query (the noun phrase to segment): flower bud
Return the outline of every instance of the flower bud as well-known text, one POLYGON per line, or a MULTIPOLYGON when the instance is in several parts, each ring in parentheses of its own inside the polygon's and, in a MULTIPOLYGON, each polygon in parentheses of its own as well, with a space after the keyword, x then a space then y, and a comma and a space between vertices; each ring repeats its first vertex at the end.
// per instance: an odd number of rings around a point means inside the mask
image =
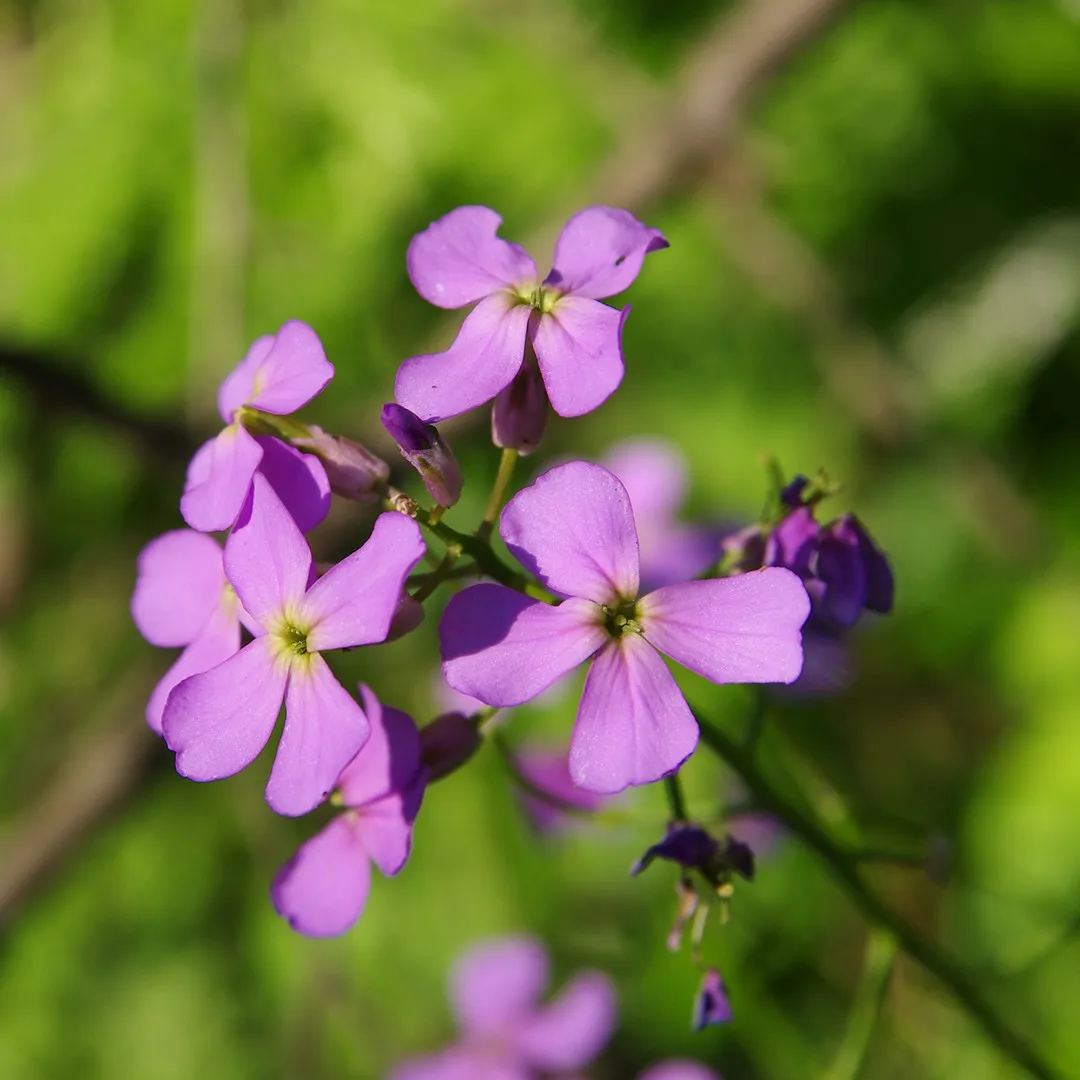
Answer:
POLYGON ((450 448, 433 425, 426 423, 413 413, 397 404, 388 403, 382 408, 381 420, 384 427, 397 443, 402 454, 419 473, 429 493, 439 506, 452 507, 459 499, 463 481, 459 466, 450 448))
POLYGON ((404 592, 393 614, 387 636, 385 640, 389 642, 394 641, 413 631, 422 623, 425 616, 423 605, 404 592))
POLYGON ((492 440, 499 448, 514 449, 524 457, 537 449, 545 430, 549 411, 549 402, 537 364, 526 362, 508 387, 497 395, 492 408, 492 440))
POLYGON ((421 746, 421 759, 428 771, 428 781, 432 782, 450 774, 466 763, 477 751, 482 741, 476 727, 469 718, 460 712, 449 712, 441 715, 420 730, 421 746))
POLYGON ((386 462, 352 440, 332 435, 315 425, 309 425, 309 436, 296 437, 291 440, 293 447, 316 455, 324 466, 332 491, 341 497, 359 502, 371 502, 379 497, 379 488, 389 479, 390 469, 386 462))
POLYGON ((732 1012, 723 978, 717 969, 711 968, 706 971, 694 1001, 692 1020, 693 1030, 698 1032, 711 1025, 731 1021, 732 1012))

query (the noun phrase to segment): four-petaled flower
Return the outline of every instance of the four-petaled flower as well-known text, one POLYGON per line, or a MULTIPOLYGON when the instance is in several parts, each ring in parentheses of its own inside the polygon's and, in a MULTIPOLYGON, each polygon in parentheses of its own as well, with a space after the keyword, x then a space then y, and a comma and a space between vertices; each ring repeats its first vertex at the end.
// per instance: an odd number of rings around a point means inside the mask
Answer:
POLYGON ((381 704, 369 688, 361 684, 360 693, 371 731, 367 743, 342 772, 336 784, 337 798, 346 809, 306 843, 279 872, 270 891, 275 908, 300 933, 314 937, 335 936, 348 930, 362 913, 370 887, 372 861, 388 877, 401 871, 410 853, 413 826, 423 798, 427 771, 422 767, 420 737, 414 722, 407 714, 381 704))
POLYGON ((500 532, 511 553, 562 601, 554 607, 497 584, 475 584, 449 602, 439 628, 445 675, 450 686, 496 707, 512 706, 530 700, 566 672, 593 657, 571 742, 570 771, 576 785, 609 794, 631 785, 649 783, 677 769, 695 750, 698 734, 696 722, 661 653, 713 682, 792 682, 803 665, 800 632, 811 605, 799 577, 785 569, 771 568, 728 579, 694 581, 662 587, 639 599, 639 554, 632 510, 626 490, 614 475, 597 465, 574 461, 551 469, 509 501, 500 518, 500 532))
POLYGON ((615 1023, 615 994, 609 978, 596 971, 584 971, 574 977, 550 1005, 538 1005, 548 981, 548 958, 542 944, 528 936, 503 938, 473 948, 460 958, 451 972, 450 989, 460 1035, 458 1044, 432 1057, 405 1062, 394 1069, 389 1080, 531 1080, 539 1074, 563 1073, 586 1066, 607 1042, 615 1023))
POLYGON ((176 754, 176 770, 193 780, 208 781, 235 774, 253 761, 269 739, 284 699, 286 706, 285 725, 266 791, 267 802, 279 813, 298 816, 311 810, 330 792, 339 775, 368 738, 369 724, 360 706, 336 680, 321 652, 385 641, 407 575, 426 551, 417 523, 397 513, 381 514, 367 543, 315 581, 311 552, 299 529, 266 480, 256 474, 247 502, 225 546, 225 572, 250 618, 255 639, 222 664, 178 683, 169 696, 161 723, 167 743, 176 754))
POLYGON ((629 309, 617 310, 598 301, 624 291, 638 275, 646 253, 668 246, 663 234, 642 224, 626 211, 603 206, 587 207, 569 220, 557 240, 552 272, 541 282, 535 263, 525 250, 496 236, 501 219, 495 211, 481 206, 464 206, 449 212, 411 240, 407 257, 408 275, 423 299, 442 308, 455 309, 480 301, 465 320, 452 347, 445 352, 406 359, 396 375, 395 394, 398 402, 430 423, 459 414, 492 400, 511 385, 526 359, 526 345, 531 346, 551 405, 561 417, 578 417, 598 407, 619 386, 624 370, 620 343, 621 327, 629 309))

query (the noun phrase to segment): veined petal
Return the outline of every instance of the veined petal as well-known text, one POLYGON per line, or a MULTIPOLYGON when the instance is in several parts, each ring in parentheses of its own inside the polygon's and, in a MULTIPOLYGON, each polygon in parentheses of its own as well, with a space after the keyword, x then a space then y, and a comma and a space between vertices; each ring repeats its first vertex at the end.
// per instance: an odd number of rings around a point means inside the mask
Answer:
POLYGON ((131 604, 132 618, 143 637, 152 644, 163 647, 185 646, 195 640, 220 599, 225 585, 221 546, 208 535, 183 529, 169 532, 150 541, 141 551, 137 560, 137 576, 131 604))
POLYGON ((626 211, 605 206, 593 206, 585 209, 574 215, 564 227, 556 243, 553 268, 545 283, 554 285, 574 295, 596 299, 612 296, 626 289, 639 273, 646 254, 669 246, 661 231, 646 226, 626 211))
POLYGON ((162 715, 162 729, 167 744, 176 754, 176 769, 182 775, 197 781, 211 781, 235 774, 252 762, 266 744, 274 727, 284 695, 288 669, 272 655, 267 637, 254 640, 229 659, 206 671, 192 676, 179 683, 169 695, 162 715))
POLYGON ((181 514, 189 526, 201 532, 219 531, 229 528, 237 519, 251 486, 251 481, 262 456, 262 450, 251 434, 237 424, 230 424, 214 439, 206 443, 196 451, 189 465, 184 492, 180 501, 181 514))
POLYGON ((286 696, 286 718, 282 736, 266 790, 267 803, 278 813, 289 816, 300 816, 315 808, 333 789, 341 772, 356 755, 369 737, 370 726, 360 706, 339 683, 321 655, 309 655, 306 661, 292 666, 286 696))
POLYGON ((474 947, 458 959, 450 973, 450 999, 460 1030, 466 1038, 507 1035, 524 1019, 531 1015, 548 981, 548 959, 546 951, 539 941, 529 935, 510 936, 474 947))
POLYGON ((308 648, 316 652, 385 641, 407 574, 421 560, 426 549, 418 524, 397 511, 380 514, 370 537, 362 547, 329 570, 309 589, 302 605, 304 616, 313 624, 308 636, 308 648))
POLYGON ((198 636, 191 642, 161 679, 150 696, 146 712, 147 724, 159 735, 162 731, 162 717, 166 702, 172 689, 190 676, 210 670, 239 651, 240 645, 240 625, 238 615, 239 603, 231 593, 219 596, 219 602, 205 622, 198 636))
POLYGON ((563 1072, 584 1067, 595 1058, 611 1036, 616 1020, 616 996, 611 980, 600 972, 584 972, 575 977, 549 1005, 543 1007, 526 1020, 518 1032, 515 1042, 522 1057, 533 1067, 544 1072, 563 1072))
POLYGON ((638 634, 626 634, 607 646, 594 661, 587 678, 571 742, 570 771, 575 784, 600 793, 615 793, 630 785, 648 784, 674 771, 694 752, 698 738, 698 727, 676 683, 659 654, 638 634))
POLYGON ((452 688, 494 706, 518 705, 535 697, 562 676, 589 657, 603 644, 606 634, 599 622, 600 610, 588 600, 570 599, 555 608, 497 584, 481 584, 470 587, 450 599, 439 627, 444 676, 452 688))
POLYGON ((371 859, 385 876, 394 876, 404 867, 411 850, 412 829, 423 800, 424 790, 424 774, 417 774, 413 783, 402 790, 366 804, 357 814, 356 828, 371 859))
POLYGON ((325 468, 319 458, 312 454, 305 454, 272 436, 256 436, 257 441, 264 450, 258 471, 265 476, 301 532, 307 533, 323 522, 329 511, 331 500, 331 489, 325 468))
POLYGON ((446 352, 411 357, 402 363, 395 378, 395 395, 398 403, 431 424, 489 402, 514 379, 523 361, 527 326, 531 309, 515 302, 507 293, 496 293, 482 300, 465 319, 453 344, 446 352))
POLYGON ((359 688, 363 707, 370 726, 370 735, 363 748, 341 773, 337 785, 346 806, 357 808, 395 792, 401 792, 413 782, 420 768, 421 743, 419 733, 413 719, 402 711, 383 705, 368 686, 361 684, 359 688))
POLYGON ((351 813, 344 813, 336 817, 321 831, 301 846, 291 860, 282 867, 271 886, 271 899, 276 910, 299 933, 313 937, 337 936, 351 928, 362 912, 370 888, 371 872, 368 856, 356 833, 351 813))
POLYGON ((576 461, 551 468, 512 498, 501 513, 499 532, 516 559, 556 594, 583 597, 602 605, 638 595, 638 540, 630 499, 623 485, 612 473, 598 465, 576 461))
POLYGON ((621 345, 622 326, 631 308, 619 310, 584 297, 564 296, 557 301, 552 311, 542 316, 533 336, 533 344, 546 390, 554 411, 565 418, 581 416, 599 407, 619 386, 624 372, 621 345))
POLYGON ((235 411, 248 402, 254 391, 255 374, 273 346, 275 340, 274 335, 265 335, 256 339, 250 347, 245 357, 222 382, 219 389, 218 400, 219 413, 224 423, 229 424, 233 422, 235 411))
POLYGON ((499 238, 496 234, 502 220, 496 212, 484 206, 462 206, 448 213, 413 238, 409 246, 406 259, 409 277, 417 291, 428 302, 446 309, 460 308, 500 289, 537 282, 536 265, 523 248, 499 238))
POLYGON ((645 638, 662 652, 689 669, 717 683, 750 682, 793 682, 802 670, 803 656, 800 630, 809 613, 811 604, 799 576, 783 568, 766 568, 730 578, 689 582, 660 588, 638 602, 638 616, 645 638))
POLYGON ((264 476, 255 474, 250 495, 226 543, 224 561, 226 574, 249 615, 263 625, 282 616, 286 609, 295 608, 304 596, 311 572, 312 564, 310 549, 295 522, 264 476))
POLYGON ((254 374, 253 395, 248 401, 252 407, 277 415, 287 415, 304 406, 322 391, 333 377, 334 369, 327 359, 319 338, 309 326, 296 320, 290 320, 284 324, 275 336, 273 345, 254 374))

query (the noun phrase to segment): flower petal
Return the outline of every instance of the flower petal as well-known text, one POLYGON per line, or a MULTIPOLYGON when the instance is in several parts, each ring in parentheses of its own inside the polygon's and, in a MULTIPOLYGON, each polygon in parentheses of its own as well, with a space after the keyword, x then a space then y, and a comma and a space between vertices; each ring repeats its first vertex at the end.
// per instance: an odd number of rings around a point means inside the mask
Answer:
POLYGON ((570 771, 575 784, 599 793, 615 793, 630 785, 650 783, 676 770, 694 751, 698 738, 698 727, 666 664, 649 643, 636 634, 626 634, 616 643, 611 643, 598 655, 588 674, 571 742, 570 771))
POLYGON ((150 696, 146 712, 147 724, 159 735, 162 731, 162 716, 168 696, 174 687, 190 676, 210 670, 239 651, 240 641, 239 604, 231 592, 220 596, 218 605, 214 608, 197 637, 191 642, 161 679, 150 696))
POLYGON ((683 1059, 675 1059, 659 1063, 649 1068, 640 1076, 638 1080, 721 1080, 717 1074, 699 1062, 683 1059))
POLYGON ((256 440, 264 450, 258 471, 265 476, 302 533, 310 532, 325 519, 330 509, 331 490, 326 471, 321 461, 315 455, 302 453, 276 438, 268 436, 257 436, 256 440))
POLYGON ((644 437, 624 440, 612 446, 600 462, 619 479, 627 490, 640 531, 642 525, 657 518, 666 523, 673 521, 685 500, 687 467, 685 458, 673 445, 661 439, 644 437))
POLYGON ((616 1016, 616 995, 611 979, 598 972, 583 972, 573 979, 552 1002, 532 1015, 519 1030, 515 1042, 523 1058, 535 1068, 547 1072, 562 1072, 583 1067, 594 1059, 609 1039, 614 1028, 616 1016))
POLYGON ((321 392, 333 377, 334 369, 327 359, 319 338, 309 326, 296 320, 290 320, 284 324, 275 336, 273 345, 254 374, 253 394, 248 403, 253 407, 277 415, 288 415, 305 405, 321 392))
POLYGON ((266 790, 266 801, 275 812, 289 816, 300 816, 315 808, 333 789, 342 771, 356 755, 369 737, 370 725, 360 706, 337 680, 322 657, 316 654, 292 668, 286 695, 286 715, 284 728, 266 790))
POLYGON ((229 424, 233 422, 235 411, 248 402, 254 392, 255 374, 273 347, 275 339, 274 335, 265 335, 256 339, 250 347, 245 357, 221 383, 218 394, 218 403, 219 413, 224 423, 229 424))
POLYGON ((189 465, 184 492, 180 501, 181 514, 189 526, 201 532, 219 531, 229 528, 237 519, 251 486, 251 480, 262 457, 262 449, 251 434, 237 424, 231 424, 197 450, 189 465))
POLYGON ((489 402, 514 379, 523 362, 527 327, 531 309, 514 301, 508 294, 500 293, 483 299, 465 319, 453 344, 446 352, 411 357, 402 363, 395 378, 395 397, 401 405, 431 424, 489 402))
POLYGON ((730 578, 690 582, 662 587, 638 602, 638 615, 646 640, 677 662, 716 683, 751 682, 793 682, 802 670, 803 656, 800 630, 810 611, 810 602, 803 584, 793 572, 780 568, 767 568, 730 578))
POLYGON ((132 618, 140 632, 151 644, 163 647, 185 646, 195 640, 219 601, 226 584, 220 544, 209 536, 190 530, 183 529, 169 532, 150 541, 139 554, 137 561, 137 576, 131 604, 132 618))
POLYGON ((532 1013, 548 981, 548 955, 542 944, 530 935, 509 936, 476 946, 459 957, 450 973, 450 999, 460 1030, 466 1038, 512 1035, 515 1027, 532 1013))
POLYGON ((516 559, 556 594, 583 597, 603 606, 619 598, 634 599, 638 589, 638 540, 629 495, 615 476, 599 465, 576 461, 551 468, 512 498, 501 513, 499 532, 516 559))
POLYGON ((478 584, 454 596, 445 609, 439 629, 445 678, 452 688, 494 706, 518 705, 535 697, 562 676, 586 659, 602 645, 606 635, 598 621, 601 612, 589 601, 570 599, 555 608, 497 584, 478 584))
POLYGON ((417 291, 428 302, 446 309, 459 308, 505 288, 536 283, 538 277, 535 263, 523 248, 496 236, 502 219, 496 212, 484 206, 462 206, 448 213, 413 238, 409 246, 406 259, 409 277, 417 291))
POLYGON ((422 559, 426 549, 419 527, 413 520, 396 511, 380 514, 370 537, 362 547, 329 570, 308 591, 301 609, 314 625, 308 636, 308 648, 315 652, 380 642, 386 639, 408 573, 422 559))
POLYGON ((357 830, 372 860, 385 876, 394 876, 403 868, 410 854, 413 826, 423 801, 425 773, 418 773, 413 782, 402 790, 366 804, 358 813, 357 830))
POLYGON ((271 886, 271 899, 276 910, 297 932, 312 937, 328 937, 343 934, 356 922, 363 910, 370 887, 371 873, 368 856, 355 830, 352 814, 346 813, 336 817, 322 830, 302 845, 290 861, 280 869, 271 886))
MULTIPOLYGON (((514 753, 514 759, 517 771, 534 789, 551 796, 560 803, 589 813, 599 810, 604 803, 603 797, 594 792, 587 791, 574 785, 569 772, 568 749, 557 750, 525 746, 514 753)), ((571 816, 552 803, 526 791, 520 791, 520 798, 535 827, 542 832, 558 828, 572 820, 571 816)))
POLYGON ((533 344, 546 389, 554 411, 564 417, 577 417, 596 409, 618 388, 624 373, 621 345, 622 327, 630 307, 619 310, 584 297, 564 296, 558 300, 552 311, 541 316, 533 338, 533 344))
POLYGON ((639 274, 646 253, 670 246, 660 231, 646 226, 624 210, 603 206, 585 208, 573 216, 564 227, 556 243, 553 268, 545 283, 556 286, 574 295, 596 299, 612 296, 626 289, 639 274))
POLYGON ((341 773, 337 785, 346 806, 357 808, 395 792, 401 792, 413 782, 420 768, 420 737, 414 720, 402 711, 383 705, 369 687, 362 684, 359 688, 364 711, 370 726, 370 735, 363 748, 341 773))
POLYGON ((253 619, 262 624, 281 618, 287 608, 295 607, 305 594, 312 566, 310 549, 292 517, 265 477, 255 474, 250 495, 226 543, 224 561, 226 575, 236 591, 244 608, 253 619))
POLYGON ((267 637, 259 637, 217 666, 181 681, 169 695, 162 715, 162 729, 167 744, 176 754, 176 769, 182 775, 196 781, 211 781, 235 774, 252 762, 266 744, 274 727, 285 691, 287 668, 273 659, 267 637))
POLYGON ((514 1063, 492 1059, 489 1052, 483 1050, 475 1051, 463 1046, 456 1046, 438 1054, 401 1063, 394 1067, 387 1080, 534 1080, 531 1074, 520 1068, 514 1063))

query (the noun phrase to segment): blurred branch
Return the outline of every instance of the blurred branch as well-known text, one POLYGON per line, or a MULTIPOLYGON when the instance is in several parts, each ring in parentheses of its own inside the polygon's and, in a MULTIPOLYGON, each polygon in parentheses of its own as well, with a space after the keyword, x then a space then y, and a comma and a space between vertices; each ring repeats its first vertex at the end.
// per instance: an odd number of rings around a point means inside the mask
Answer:
POLYGON ((819 856, 854 905, 871 925, 887 933, 905 953, 938 981, 951 995, 966 1014, 1007 1057, 1039 1080, 1063 1080, 1043 1058, 1039 1050, 1012 1028, 983 994, 974 977, 954 958, 937 945, 925 939, 865 881, 856 854, 837 844, 811 811, 801 811, 764 775, 751 754, 695 711, 701 730, 701 739, 738 774, 746 788, 763 809, 777 818, 819 856))

